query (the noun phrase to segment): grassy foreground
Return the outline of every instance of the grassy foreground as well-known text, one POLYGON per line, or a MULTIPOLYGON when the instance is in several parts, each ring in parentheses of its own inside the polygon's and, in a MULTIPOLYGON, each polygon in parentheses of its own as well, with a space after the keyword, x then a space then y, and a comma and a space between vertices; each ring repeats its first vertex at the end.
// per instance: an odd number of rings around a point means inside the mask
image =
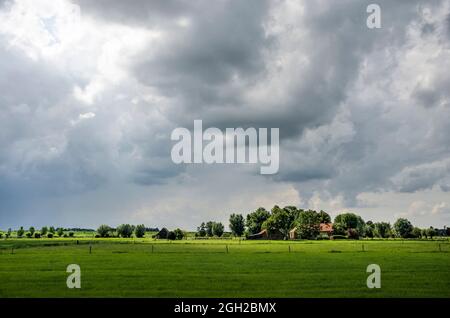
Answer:
POLYGON ((75 239, 24 239, 16 240, 0 240, 0 297, 445 297, 450 298, 450 245, 448 241, 306 241, 291 242, 269 241, 222 241, 218 240, 198 241, 191 240, 172 242, 143 239, 134 242, 130 239, 80 239, 78 246, 75 239), (81 266, 81 289, 67 289, 66 284, 66 266, 73 263, 81 266), (366 266, 373 263, 381 266, 381 289, 368 289, 366 285, 366 266), (88 252, 92 245, 92 255, 88 252))

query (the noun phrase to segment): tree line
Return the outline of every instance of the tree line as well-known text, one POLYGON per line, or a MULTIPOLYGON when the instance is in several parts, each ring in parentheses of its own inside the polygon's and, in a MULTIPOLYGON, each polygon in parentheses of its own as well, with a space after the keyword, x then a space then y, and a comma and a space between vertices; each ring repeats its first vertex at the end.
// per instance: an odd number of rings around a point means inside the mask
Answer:
MULTIPOLYGON (((259 233, 263 230, 267 230, 268 234, 278 234, 285 239, 288 239, 291 231, 294 230, 298 238, 305 239, 316 239, 320 233, 320 223, 330 224, 332 220, 329 214, 324 211, 306 210, 300 209, 294 206, 288 206, 281 208, 276 205, 269 211, 262 207, 246 215, 245 219, 242 214, 231 214, 229 220, 229 226, 233 234, 239 237, 244 235, 249 236, 259 233)), ((380 222, 364 221, 361 216, 353 213, 343 213, 335 216, 332 226, 334 238, 348 238, 357 239, 361 237, 372 238, 376 237, 381 238, 399 237, 402 238, 432 238, 438 235, 438 231, 432 227, 423 229, 413 226, 411 222, 405 218, 398 218, 392 226, 389 222, 380 222)), ((444 229, 447 231, 444 235, 448 235, 449 229, 444 229)))
MULTIPOLYGON (((324 211, 306 210, 300 209, 294 206, 286 206, 282 208, 276 205, 269 211, 262 207, 246 215, 232 213, 229 218, 229 227, 233 236, 238 237, 249 237, 266 230, 269 235, 275 235, 284 239, 289 239, 290 234, 293 230, 299 239, 316 239, 320 237, 320 223, 332 224, 332 233, 334 239, 343 238, 357 239, 361 237, 368 238, 392 238, 396 237, 405 238, 432 238, 438 235, 449 235, 450 230, 446 227, 444 233, 432 227, 422 229, 414 226, 407 218, 399 218, 392 225, 388 222, 380 222, 364 221, 361 216, 354 213, 343 213, 336 216, 332 222, 330 215, 324 211)), ((132 237, 141 238, 145 236, 146 232, 152 231, 159 232, 152 237, 173 240, 182 239, 187 236, 186 232, 178 228, 172 231, 166 229, 148 228, 143 224, 135 225, 121 224, 116 229, 104 224, 97 228, 95 236, 103 238, 114 237, 128 238, 132 237)), ((74 229, 65 229, 61 227, 43 226, 39 232, 32 226, 27 231, 21 226, 16 232, 17 237, 39 238, 44 237, 51 238, 55 236, 62 237, 74 237, 74 229)), ((195 234, 197 238, 220 237, 231 234, 224 231, 225 227, 221 222, 209 221, 200 223, 195 234)), ((12 232, 11 228, 5 233, 0 232, 0 237, 11 238, 12 232)))
MULTIPOLYGON (((22 225, 16 232, 16 237, 19 238, 27 237, 28 238, 39 238, 43 237, 52 238, 55 236, 62 237, 74 237, 74 231, 72 230, 68 231, 61 227, 56 228, 53 226, 47 227, 49 226, 43 226, 39 231, 35 229, 36 228, 32 226, 26 231, 22 225)), ((4 233, 0 232, 0 238, 8 238, 12 237, 12 231, 10 227, 7 232, 4 233)))

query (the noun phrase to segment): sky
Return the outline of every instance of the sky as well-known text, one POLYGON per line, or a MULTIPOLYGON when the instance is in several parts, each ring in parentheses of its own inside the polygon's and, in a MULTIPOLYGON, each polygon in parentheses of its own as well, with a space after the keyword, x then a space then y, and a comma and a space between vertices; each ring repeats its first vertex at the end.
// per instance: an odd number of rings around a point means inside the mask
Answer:
POLYGON ((47 225, 96 228, 100 224, 116 225, 126 223, 191 230, 206 220, 220 221, 227 225, 230 213, 246 214, 261 206, 269 209, 274 205, 289 205, 326 211, 333 217, 342 212, 355 212, 366 220, 394 222, 400 216, 421 227, 450 225, 450 19, 450 0, 343 1, 224 1, 18 0, 14 1, 0 0, 0 229, 47 225), (204 127, 280 128, 280 168, 276 175, 261 175, 257 164, 174 164, 171 159, 171 132, 178 127, 192 128, 195 119, 202 119, 204 127), (371 2, 381 6, 381 29, 368 29, 366 8, 371 2))

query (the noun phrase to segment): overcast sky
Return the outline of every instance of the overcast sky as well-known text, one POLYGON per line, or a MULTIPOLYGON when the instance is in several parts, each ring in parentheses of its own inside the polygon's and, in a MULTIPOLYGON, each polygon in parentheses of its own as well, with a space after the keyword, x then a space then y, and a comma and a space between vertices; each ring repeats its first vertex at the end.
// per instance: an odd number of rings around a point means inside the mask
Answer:
POLYGON ((148 226, 193 229, 203 221, 214 220, 226 223, 230 213, 247 213, 261 206, 270 209, 274 204, 326 210, 334 217, 343 210, 358 213, 366 220, 394 222, 397 217, 407 217, 414 225, 442 227, 450 222, 450 1, 261 1, 214 1, 30 0, 0 1, 0 228, 51 225, 70 227, 96 227, 100 224, 143 223, 148 226), (203 127, 280 127, 280 169, 277 175, 259 175, 259 165, 176 165, 172 162, 170 134, 176 126, 192 129, 194 119, 203 119, 203 127), (367 5, 373 2, 381 6, 382 28, 367 29, 367 5))

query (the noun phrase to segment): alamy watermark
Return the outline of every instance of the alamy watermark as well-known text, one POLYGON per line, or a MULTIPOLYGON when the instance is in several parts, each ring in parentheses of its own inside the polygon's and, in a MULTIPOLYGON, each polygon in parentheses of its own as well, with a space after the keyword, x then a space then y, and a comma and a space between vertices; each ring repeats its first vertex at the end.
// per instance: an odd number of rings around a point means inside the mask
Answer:
POLYGON ((381 288, 381 269, 379 265, 377 264, 371 264, 367 266, 366 271, 367 273, 371 273, 367 278, 366 282, 368 289, 378 288, 376 289, 381 288))
POLYGON ((274 174, 278 172, 279 168, 279 128, 270 128, 270 146, 267 141, 269 137, 267 128, 261 128, 257 129, 252 127, 246 129, 240 128, 226 128, 224 134, 220 129, 213 127, 208 128, 203 132, 202 120, 194 120, 193 136, 188 128, 177 128, 172 131, 171 140, 178 141, 172 148, 171 155, 172 161, 177 164, 186 163, 200 164, 227 163, 227 164, 238 163, 261 164, 260 171, 261 174, 274 174))
POLYGON ((368 17, 367 16, 366 24, 369 29, 377 29, 381 28, 381 7, 377 4, 369 4, 366 9, 366 13, 370 13, 368 17))
POLYGON ((74 289, 74 288, 78 289, 81 288, 81 270, 79 265, 77 264, 71 264, 67 266, 66 272, 71 274, 67 277, 66 284, 69 289, 74 289))

